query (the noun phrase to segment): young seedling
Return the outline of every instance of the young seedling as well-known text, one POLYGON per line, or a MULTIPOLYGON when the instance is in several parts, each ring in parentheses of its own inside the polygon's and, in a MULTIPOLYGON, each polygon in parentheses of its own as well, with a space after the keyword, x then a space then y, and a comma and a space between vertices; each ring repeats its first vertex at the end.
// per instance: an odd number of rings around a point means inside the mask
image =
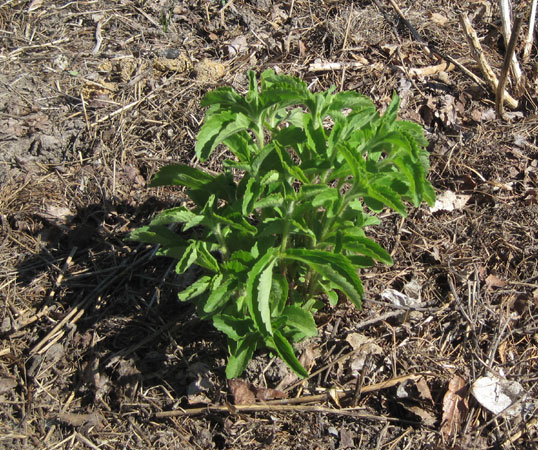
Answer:
POLYGON ((357 270, 371 266, 377 261, 392 265, 391 256, 378 244, 365 235, 364 228, 381 222, 367 212, 378 213, 387 206, 405 217, 407 201, 418 207, 423 200, 433 205, 435 198, 434 190, 426 178, 429 168, 428 142, 420 125, 397 119, 399 99, 396 93, 384 114, 380 116, 371 100, 353 91, 311 93, 303 81, 268 70, 262 73, 259 85, 255 72, 248 72, 249 89, 244 97, 230 87, 219 88, 204 95, 202 106, 209 107, 195 146, 196 156, 204 162, 219 145, 227 146, 231 157, 223 162, 224 172, 215 176, 186 165, 170 165, 162 168, 152 181, 152 186, 179 185, 187 188, 187 194, 196 206, 192 210, 182 206, 161 212, 149 224, 134 231, 130 239, 160 245, 159 254, 179 259, 175 270, 181 274, 194 264, 204 269, 200 278, 179 294, 180 301, 194 301, 200 318, 209 320, 228 337, 229 358, 225 373, 229 379, 242 373, 256 349, 265 347, 276 353, 301 377, 308 375, 296 357, 291 343, 318 334, 313 314, 324 306, 321 294, 334 306, 340 292, 359 309, 364 292, 357 270), (172 224, 182 224, 179 234, 168 228, 172 224))

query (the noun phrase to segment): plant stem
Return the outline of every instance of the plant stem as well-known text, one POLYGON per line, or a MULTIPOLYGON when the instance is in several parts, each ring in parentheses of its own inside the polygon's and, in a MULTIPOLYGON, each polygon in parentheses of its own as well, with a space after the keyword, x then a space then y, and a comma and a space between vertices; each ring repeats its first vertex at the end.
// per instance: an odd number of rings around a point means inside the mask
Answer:
POLYGON ((286 212, 284 227, 283 233, 282 234, 281 249, 281 253, 284 253, 286 249, 289 233, 290 225, 290 221, 295 205, 295 200, 292 200, 288 205, 286 212))
POLYGON ((228 260, 228 256, 229 254, 226 243, 221 231, 220 224, 217 224, 214 230, 215 236, 221 248, 221 254, 222 252, 223 259, 228 260))

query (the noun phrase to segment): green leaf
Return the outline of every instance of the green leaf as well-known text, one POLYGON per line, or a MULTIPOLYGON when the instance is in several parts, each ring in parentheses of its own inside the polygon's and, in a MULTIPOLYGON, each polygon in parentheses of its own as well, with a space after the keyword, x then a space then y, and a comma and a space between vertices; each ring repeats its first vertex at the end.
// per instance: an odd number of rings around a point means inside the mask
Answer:
POLYGON ((212 317, 213 325, 220 331, 224 333, 231 339, 235 341, 239 341, 245 337, 248 333, 252 324, 251 319, 240 319, 230 315, 224 314, 220 314, 212 317))
POLYGON ((228 343, 230 356, 226 368, 226 377, 230 379, 239 377, 245 369, 253 354, 256 349, 258 342, 258 336, 251 334, 238 341, 231 340, 229 339, 228 343))
POLYGON ((275 257, 276 249, 270 247, 254 265, 248 275, 246 286, 247 307, 257 330, 263 335, 272 335, 270 320, 269 297, 271 284, 272 272, 275 257), (257 294, 255 291, 255 286, 257 289, 257 294), (270 271, 264 270, 268 268, 270 271))
POLYGON ((287 317, 286 325, 295 329, 301 333, 303 337, 310 337, 317 336, 318 332, 316 324, 313 317, 311 313, 304 310, 298 306, 294 305, 289 305, 284 308, 283 315, 287 317))
POLYGON ((176 266, 176 273, 181 274, 185 272, 191 265, 195 263, 198 256, 197 248, 198 248, 197 242, 191 240, 191 244, 185 249, 185 252, 179 261, 176 266))
POLYGON ((282 256, 282 258, 296 260, 308 265, 310 268, 338 286, 359 310, 362 305, 363 288, 355 269, 349 260, 344 255, 331 253, 326 251, 318 250, 294 249, 288 249, 282 256))
POLYGON ((230 111, 223 111, 219 113, 209 116, 199 131, 195 148, 196 155, 201 161, 205 161, 210 155, 216 146, 231 136, 249 128, 251 122, 245 114, 241 113, 234 113, 230 111))
POLYGON ((242 112, 249 115, 249 108, 247 103, 244 98, 240 95, 231 87, 222 87, 209 92, 205 94, 201 101, 201 106, 203 107, 215 105, 219 105, 220 109, 228 109, 234 112, 242 112))
POLYGON ((242 205, 242 215, 246 216, 250 215, 254 207, 255 202, 257 201, 260 195, 261 191, 261 187, 255 178, 249 178, 247 184, 243 198, 242 205))
POLYGON ((214 272, 219 272, 219 264, 214 256, 210 252, 208 247, 208 243, 203 241, 197 241, 196 243, 197 257, 195 263, 198 265, 214 272))
POLYGON ((272 334, 273 332, 271 322, 270 297, 272 286, 273 269, 276 261, 274 260, 268 264, 259 277, 257 289, 258 293, 257 297, 257 301, 261 319, 265 326, 266 333, 272 334))
POLYGON ((194 213, 185 207, 181 206, 182 207, 177 207, 166 210, 157 215, 151 222, 150 227, 167 225, 175 223, 185 223, 190 222, 198 217, 203 220, 203 216, 198 216, 194 213))
POLYGON ((223 140, 223 142, 237 158, 241 163, 249 162, 251 158, 251 154, 253 150, 255 144, 252 138, 246 131, 241 131, 243 132, 238 132, 230 136, 223 140))
MULTIPOLYGON (((235 280, 229 276, 221 285, 219 278, 219 282, 211 286, 212 290, 207 300, 203 306, 203 312, 210 314, 223 306, 229 299, 233 293, 233 287, 235 280)), ((219 277, 223 277, 219 274, 212 278, 215 280, 219 277)))
POLYGON ((368 238, 360 236, 348 236, 344 244, 345 249, 364 255, 388 265, 392 265, 393 261, 389 253, 374 241, 368 238))
POLYGON ((288 300, 289 290, 289 285, 287 280, 283 275, 278 273, 274 273, 272 281, 271 296, 270 302, 272 306, 271 311, 271 317, 277 317, 281 315, 288 300))
POLYGON ((209 287, 211 281, 211 277, 207 276, 203 276, 187 288, 179 293, 178 292, 178 297, 180 301, 185 302, 183 301, 188 301, 193 299, 204 293, 209 287))
POLYGON ((256 201, 253 208, 255 209, 272 208, 281 207, 284 203, 284 199, 281 194, 273 194, 263 197, 256 201))
POLYGON ((200 170, 189 166, 178 164, 172 164, 167 166, 162 167, 152 180, 150 186, 157 187, 155 186, 177 185, 184 186, 191 188, 197 189, 214 180, 215 177, 200 170))
POLYGON ((286 362, 291 369, 299 376, 303 378, 308 377, 308 373, 301 364, 295 355, 293 348, 287 339, 283 336, 281 332, 275 329, 274 335, 268 339, 270 343, 271 343, 278 354, 282 360, 286 362))
POLYGON ((366 203, 372 210, 376 211, 380 210, 375 203, 370 200, 371 199, 389 207, 404 217, 408 216, 405 206, 402 202, 399 195, 388 186, 381 183, 383 182, 373 182, 368 187, 368 196, 364 197, 366 203))
POLYGON ((186 241, 180 236, 163 225, 151 225, 138 228, 131 233, 128 238, 130 240, 152 244, 159 244, 165 246, 175 247, 180 246, 186 246, 186 241))
POLYGON ((319 193, 312 199, 312 206, 317 207, 323 206, 327 207, 327 203, 331 203, 339 199, 339 192, 334 188, 330 188, 324 185, 325 189, 319 193))

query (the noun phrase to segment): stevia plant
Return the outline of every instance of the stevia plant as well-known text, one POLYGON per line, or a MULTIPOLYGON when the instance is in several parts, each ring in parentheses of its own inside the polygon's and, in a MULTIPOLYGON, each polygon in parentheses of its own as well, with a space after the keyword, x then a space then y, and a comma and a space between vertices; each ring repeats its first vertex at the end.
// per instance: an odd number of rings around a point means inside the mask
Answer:
POLYGON ((265 347, 276 353, 301 377, 308 375, 296 357, 291 343, 318 334, 313 314, 324 306, 323 297, 335 306, 341 293, 359 309, 364 292, 357 270, 371 266, 377 261, 392 265, 391 256, 378 244, 365 235, 365 227, 381 223, 374 215, 386 207, 406 216, 406 200, 418 207, 423 200, 432 205, 436 196, 426 176, 430 166, 423 129, 415 123, 396 119, 400 100, 396 94, 383 115, 379 114, 371 100, 353 91, 311 93, 303 81, 268 70, 262 73, 259 85, 255 72, 248 72, 249 89, 244 97, 229 86, 217 89, 203 96, 202 106, 209 107, 195 146, 196 156, 204 162, 219 145, 224 145, 234 156, 223 162, 224 172, 215 176, 186 165, 170 165, 162 168, 152 181, 151 186, 176 185, 185 186, 195 208, 176 207, 158 214, 149 224, 134 231, 130 239, 160 245, 159 254, 179 259, 176 270, 179 275, 195 264, 203 269, 198 280, 179 294, 180 301, 194 301, 200 318, 212 320, 215 327, 227 335, 229 356, 226 372, 228 378, 238 377, 242 373, 256 349, 265 347))

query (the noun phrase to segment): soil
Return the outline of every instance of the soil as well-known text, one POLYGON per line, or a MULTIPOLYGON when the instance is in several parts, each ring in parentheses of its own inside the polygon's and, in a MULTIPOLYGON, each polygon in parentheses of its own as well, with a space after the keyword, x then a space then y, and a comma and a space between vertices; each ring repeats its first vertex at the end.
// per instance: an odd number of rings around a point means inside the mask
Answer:
MULTIPOLYGON (((460 26, 459 14, 467 13, 481 41, 483 54, 499 77, 505 53, 497 1, 397 1, 405 22, 391 2, 342 0, 108 1, 7 0, 0 3, 0 448, 303 449, 436 449, 537 448, 538 436, 536 415, 538 387, 538 86, 535 45, 521 67, 526 76, 518 90, 510 80, 506 89, 520 102, 501 119, 495 113, 495 93, 458 69, 422 69, 440 65, 447 56, 460 62, 480 80, 485 80, 460 26), (195 280, 199 273, 174 274, 175 262, 155 256, 155 249, 126 241, 127 234, 160 211, 186 201, 180 189, 148 187, 157 169, 173 161, 191 164, 213 172, 220 170, 221 153, 202 165, 195 157, 194 144, 204 113, 199 104, 204 92, 228 84, 245 93, 247 69, 259 72, 267 68, 303 78, 314 91, 330 88, 358 91, 371 97, 382 111, 395 90, 402 97, 401 117, 421 123, 430 142, 432 183, 444 204, 434 210, 423 204, 404 218, 386 210, 381 225, 367 231, 392 254, 396 264, 362 272, 366 295, 363 311, 354 310, 346 300, 316 316, 320 336, 296 346, 312 377, 301 383, 271 354, 258 352, 241 380, 229 384, 224 373, 227 351, 223 335, 197 317, 192 306, 177 301, 177 293, 195 280), (474 381, 484 377, 518 383, 515 414, 490 412, 471 392, 474 381), (325 62, 341 65, 318 70, 325 62)), ((526 36, 530 1, 517 6, 525 19, 521 36, 526 36)), ((521 62, 522 38, 516 52, 521 62)))

